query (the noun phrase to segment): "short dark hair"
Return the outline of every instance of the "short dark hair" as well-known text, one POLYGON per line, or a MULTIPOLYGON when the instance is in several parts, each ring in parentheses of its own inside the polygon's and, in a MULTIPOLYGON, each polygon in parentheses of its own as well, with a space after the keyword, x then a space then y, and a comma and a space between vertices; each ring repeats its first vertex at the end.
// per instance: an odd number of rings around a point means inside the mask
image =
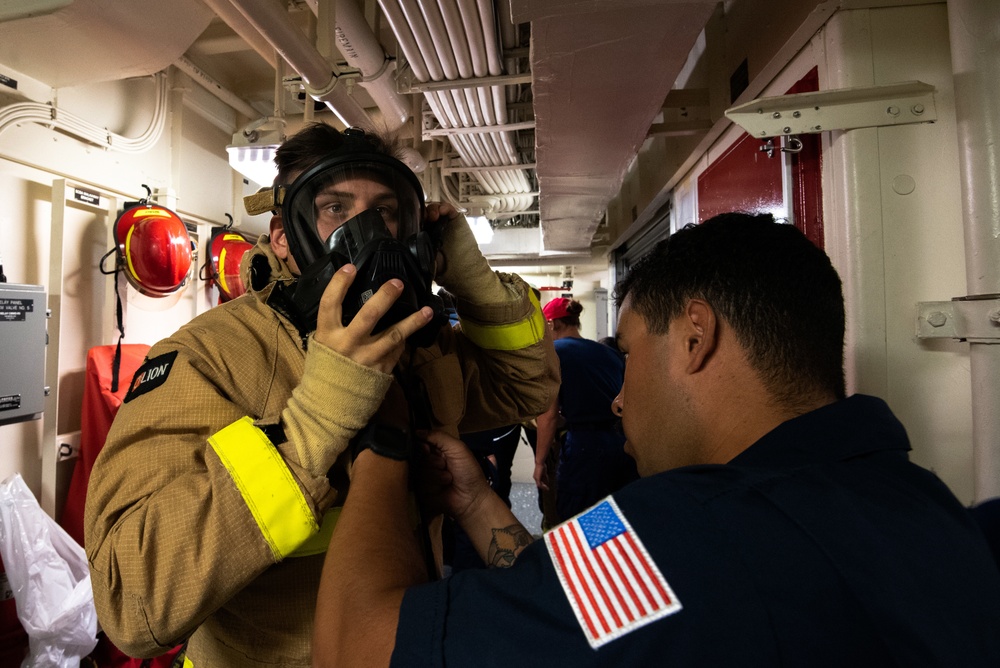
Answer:
MULTIPOLYGON (((275 152, 274 162, 278 168, 275 184, 290 185, 290 175, 307 170, 321 161, 341 151, 345 143, 345 135, 334 127, 321 122, 314 122, 306 125, 299 131, 285 140, 275 152)), ((364 137, 371 145, 370 151, 398 158, 398 143, 394 137, 365 130, 364 137)))
POLYGON ((615 299, 619 306, 630 296, 630 308, 642 316, 651 333, 663 335, 691 298, 703 299, 732 327, 739 343, 746 349, 749 361, 774 397, 788 407, 817 392, 833 392, 838 399, 846 396, 843 366, 845 315, 841 281, 828 256, 793 226, 776 222, 771 215, 755 215, 735 212, 718 215, 699 225, 690 224, 658 244, 635 264, 615 288, 615 299))

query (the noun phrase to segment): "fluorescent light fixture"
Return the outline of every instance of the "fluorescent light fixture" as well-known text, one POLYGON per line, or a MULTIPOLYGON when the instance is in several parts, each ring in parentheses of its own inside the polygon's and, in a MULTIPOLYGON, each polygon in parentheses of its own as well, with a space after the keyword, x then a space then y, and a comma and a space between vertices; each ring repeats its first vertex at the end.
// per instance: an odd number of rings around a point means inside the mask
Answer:
POLYGON ((491 243, 493 238, 494 232, 489 220, 483 216, 472 216, 467 218, 468 223, 473 232, 475 238, 478 244, 482 245, 491 243))
POLYGON ((275 152, 284 140, 284 121, 279 119, 265 118, 255 122, 233 135, 233 143, 227 147, 230 167, 260 186, 271 186, 277 174, 277 167, 273 160, 275 152), (259 128, 266 124, 272 125, 272 129, 263 130, 259 128))
POLYGON ((270 186, 277 175, 277 168, 273 161, 274 154, 278 145, 267 145, 265 146, 228 146, 229 163, 232 168, 255 183, 261 186, 270 186))

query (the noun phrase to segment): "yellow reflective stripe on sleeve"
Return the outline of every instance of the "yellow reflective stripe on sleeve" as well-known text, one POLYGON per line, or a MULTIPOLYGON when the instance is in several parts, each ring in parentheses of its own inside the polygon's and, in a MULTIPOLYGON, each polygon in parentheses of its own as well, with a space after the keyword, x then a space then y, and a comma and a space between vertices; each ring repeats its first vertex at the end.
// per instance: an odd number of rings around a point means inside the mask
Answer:
POLYGON ((276 559, 280 560, 292 553, 320 529, 310 507, 290 471, 264 432, 255 426, 251 418, 245 416, 208 438, 209 442, 232 477, 276 559))
POLYGON ((532 305, 532 313, 525 319, 514 323, 499 325, 480 325, 460 318, 462 332, 480 348, 492 350, 519 350, 535 344, 542 340, 545 334, 545 320, 541 310, 540 304, 534 293, 529 290, 529 295, 532 305))
POLYGON ((183 668, 194 668, 194 664, 193 663, 190 659, 185 656, 183 664, 183 668))
POLYGON ((288 556, 291 557, 303 557, 326 552, 342 508, 338 506, 330 508, 324 513, 318 534, 314 534, 288 556))

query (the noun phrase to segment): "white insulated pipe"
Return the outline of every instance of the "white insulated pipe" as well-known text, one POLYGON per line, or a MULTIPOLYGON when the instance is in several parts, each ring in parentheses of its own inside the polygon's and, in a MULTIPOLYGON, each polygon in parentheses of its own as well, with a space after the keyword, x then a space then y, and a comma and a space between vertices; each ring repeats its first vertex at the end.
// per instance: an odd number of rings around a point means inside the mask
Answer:
MULTIPOLYGON (((422 82, 499 75, 502 71, 492 0, 429 0, 417 4, 398 0, 378 0, 417 79, 422 82)), ((426 93, 427 104, 444 128, 485 127, 507 122, 505 89, 500 86, 484 86, 426 93)), ((513 135, 508 130, 490 133, 458 135, 451 138, 452 145, 467 165, 486 167, 493 165, 505 166, 518 164, 518 155, 513 135)), ((533 196, 515 196, 531 190, 525 173, 500 170, 479 172, 474 175, 485 191, 497 194, 499 207, 505 210, 522 210, 533 205, 533 196)))
POLYGON ((458 57, 458 54, 468 53, 469 46, 461 15, 456 5, 452 3, 439 3, 439 5, 447 34, 451 37, 451 42, 456 58, 460 79, 473 78, 474 74, 469 59, 458 57))
POLYGON ((278 58, 274 49, 246 19, 240 11, 234 6, 230 0, 202 0, 206 5, 228 26, 271 66, 277 68, 278 58))
POLYGON ((283 5, 273 0, 232 0, 233 4, 248 21, 292 68, 301 75, 305 83, 315 89, 321 90, 330 86, 335 78, 330 64, 292 21, 283 5))
POLYGON ((499 57, 500 51, 500 46, 497 42, 497 33, 492 0, 479 0, 479 7, 485 44, 485 52, 488 59, 488 71, 491 76, 497 76, 503 73, 503 67, 499 57))
POLYGON ((256 120, 261 114, 241 98, 224 87, 213 78, 208 75, 185 56, 182 56, 173 64, 180 70, 223 102, 249 120, 256 120))
POLYGON ((412 33, 402 10, 394 0, 379 0, 379 4, 399 43, 401 49, 416 79, 421 82, 427 82, 431 79, 430 69, 425 60, 415 37, 412 33))
POLYGON ((400 128, 408 119, 410 110, 408 101, 396 91, 393 73, 394 68, 388 66, 388 57, 369 26, 358 4, 352 0, 338 0, 335 6, 336 38, 338 47, 348 64, 361 71, 363 79, 360 85, 367 91, 380 110, 388 130, 394 131, 400 128))
MULTIPOLYGON (((973 297, 1000 293, 1000 88, 995 84, 1000 78, 1000 4, 994 0, 949 0, 947 4, 959 147, 968 295, 973 297)), ((970 363, 972 390, 974 482, 977 502, 1000 495, 1000 387, 1000 338, 990 343, 970 342, 970 363)))
POLYGON ((451 35, 446 28, 440 7, 436 2, 422 2, 420 6, 420 13, 432 38, 431 43, 446 80, 455 80, 459 78, 459 69, 456 59, 456 52, 452 47, 451 35))
POLYGON ((458 0, 458 5, 466 30, 469 42, 469 50, 468 54, 471 59, 475 78, 488 76, 487 59, 483 37, 483 26, 476 0, 458 0))
POLYGON ((245 18, 277 52, 279 56, 303 78, 306 90, 313 98, 324 103, 348 126, 371 127, 372 123, 364 109, 349 93, 346 86, 339 84, 330 64, 291 20, 284 6, 272 0, 230 0, 245 18))
MULTIPOLYGON (((404 3, 394 7, 393 15, 404 17, 401 29, 405 31, 409 30, 424 61, 430 80, 439 81, 445 79, 445 74, 432 39, 422 15, 414 3, 404 3)), ((389 0, 382 5, 387 6, 395 2, 395 0, 389 0)), ((396 22, 389 19, 395 31, 397 27, 396 22)))

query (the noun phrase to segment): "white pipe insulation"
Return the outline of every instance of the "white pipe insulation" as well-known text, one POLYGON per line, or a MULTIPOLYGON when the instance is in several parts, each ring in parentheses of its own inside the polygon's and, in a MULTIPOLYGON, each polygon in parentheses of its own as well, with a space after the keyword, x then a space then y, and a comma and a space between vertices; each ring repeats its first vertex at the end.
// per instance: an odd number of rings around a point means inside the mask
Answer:
POLYGON ((271 66, 277 68, 278 58, 274 49, 246 19, 234 5, 228 0, 202 0, 206 5, 228 26, 271 66))
POLYGON ((399 129, 409 118, 409 102, 396 91, 393 73, 395 67, 390 67, 389 58, 376 38, 357 3, 352 0, 337 0, 335 5, 336 37, 339 50, 349 64, 360 71, 363 77, 360 85, 367 91, 380 110, 387 129, 393 131, 399 129))
MULTIPOLYGON (((995 85, 1000 76, 1000 6, 995 0, 949 0, 947 5, 958 132, 968 294, 972 298, 1000 293, 1000 148, 997 139, 1000 135, 1000 89, 995 85)), ((975 496, 980 501, 1000 495, 1000 394, 1000 338, 984 342, 970 342, 970 368, 972 387, 973 452, 975 496)))
POLYGON ((183 55, 173 64, 180 70, 223 102, 239 113, 250 120, 256 120, 261 114, 246 102, 227 89, 183 55))
POLYGON ((252 26, 303 79, 307 92, 315 99, 325 103, 341 120, 345 125, 367 127, 372 125, 371 120, 363 108, 349 93, 346 86, 339 84, 331 66, 291 20, 283 5, 271 0, 231 0, 232 3, 252 26))
MULTIPOLYGON (((378 0, 417 81, 426 82, 503 74, 491 0, 429 0, 420 4, 398 0, 378 0)), ((443 128, 486 127, 507 122, 505 91, 503 86, 451 89, 424 94, 429 106, 443 128)), ((452 145, 467 166, 516 165, 519 160, 513 133, 505 130, 492 133, 457 135, 451 137, 452 145)), ((534 197, 522 194, 532 191, 525 172, 503 170, 495 172, 478 172, 474 175, 485 192, 496 196, 490 208, 496 211, 528 210, 534 206, 534 197)))

